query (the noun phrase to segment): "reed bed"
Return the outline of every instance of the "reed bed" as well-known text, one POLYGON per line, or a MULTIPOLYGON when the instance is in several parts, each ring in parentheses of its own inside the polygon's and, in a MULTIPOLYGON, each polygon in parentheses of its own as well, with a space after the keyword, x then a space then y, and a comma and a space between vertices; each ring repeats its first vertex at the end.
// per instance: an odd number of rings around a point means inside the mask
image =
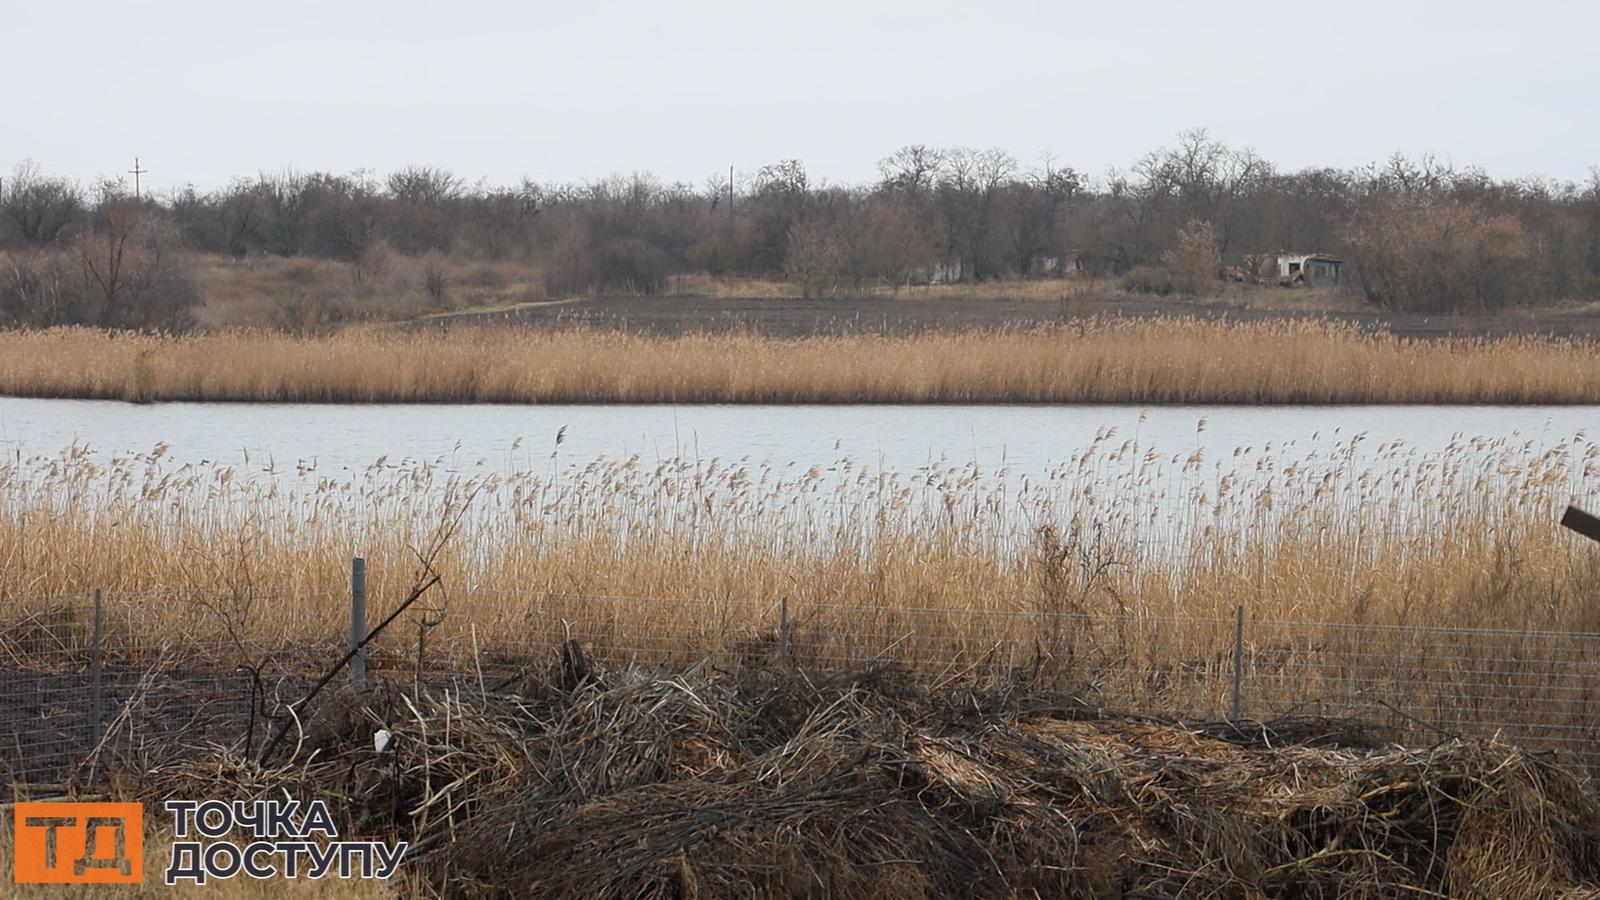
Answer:
POLYGON ((349 330, 322 337, 264 332, 219 332, 179 338, 70 329, 0 333, 0 392, 17 396, 173 401, 524 403, 594 402, 817 403, 1197 403, 1220 404, 1451 403, 1522 404, 1592 403, 1600 393, 1600 347, 1589 341, 1533 338, 1412 340, 1324 321, 1290 320, 1248 323, 1186 319, 1129 320, 1091 319, 1053 328, 891 336, 850 334, 784 340, 749 334, 694 335, 666 338, 608 330, 455 329, 444 331, 349 330))
POLYGON ((97 588, 127 596, 188 591, 279 597, 259 625, 293 631, 320 600, 345 596, 351 555, 367 557, 375 591, 393 594, 409 584, 420 548, 448 517, 461 522, 433 564, 454 596, 471 598, 456 623, 493 629, 519 621, 529 598, 580 595, 646 611, 646 600, 684 604, 773 603, 782 595, 798 606, 969 613, 1004 620, 1072 595, 1073 612, 1151 617, 1228 618, 1238 602, 1266 621, 1332 621, 1376 625, 1508 626, 1563 631, 1600 631, 1589 571, 1597 559, 1583 541, 1553 526, 1561 511, 1600 471, 1600 448, 1582 432, 1546 445, 1520 438, 1459 438, 1437 453, 1397 442, 1369 448, 1364 434, 1301 445, 1247 447, 1216 460, 1200 452, 1165 455, 1108 429, 1051 471, 1030 476, 940 460, 909 471, 883 471, 849 457, 811 468, 694 458, 562 460, 523 450, 508 473, 471 474, 443 459, 381 458, 363 470, 263 472, 238 464, 170 461, 165 444, 144 454, 102 455, 84 445, 0 463, 0 597, 48 599, 97 588))
POLYGON ((6 611, 0 650, 25 660, 84 645, 86 596, 97 588, 110 594, 107 658, 130 665, 177 647, 196 662, 312 667, 338 656, 347 627, 350 557, 366 558, 374 622, 403 598, 444 521, 457 523, 431 563, 442 583, 373 647, 374 667, 405 681, 468 665, 483 683, 514 679, 529 659, 548 659, 574 637, 597 659, 663 666, 804 664, 825 667, 896 664, 941 681, 1023 670, 1103 704, 1215 717, 1228 712, 1236 606, 1249 615, 1245 689, 1255 715, 1316 704, 1413 721, 1413 736, 1492 732, 1582 752, 1600 738, 1600 553, 1553 525, 1560 510, 1600 469, 1600 450, 1581 433, 1552 445, 1464 437, 1437 454, 1396 444, 1366 449, 1361 435, 1311 450, 1264 448, 1223 460, 1160 455, 1107 431, 1052 473, 1031 479, 944 463, 909 472, 880 472, 849 459, 803 471, 702 460, 604 460, 480 476, 447 473, 439 460, 380 460, 365 471, 260 478, 233 466, 170 463, 162 446, 145 455, 103 458, 82 447, 0 465, 0 599, 6 611))
MULTIPOLYGON (((118 704, 98 756, 109 792, 157 804, 168 797, 329 799, 345 836, 414 842, 400 883, 330 896, 599 897, 907 896, 1599 896, 1600 553, 1552 526, 1559 509, 1600 472, 1600 449, 1582 432, 1552 443, 1461 437, 1439 452, 1348 437, 1334 442, 1167 455, 1106 429, 1052 472, 1026 476, 948 463, 884 472, 849 458, 807 469, 692 459, 534 459, 506 474, 452 470, 448 460, 380 459, 363 471, 264 473, 241 466, 173 461, 166 446, 109 457, 82 447, 0 463, 0 657, 41 684, 85 669, 88 592, 106 590, 103 656, 118 704), (441 579, 374 644, 365 688, 329 666, 343 654, 351 556, 367 558, 373 622, 397 608, 427 568, 441 579), (1244 716, 1228 713, 1234 608, 1249 610, 1244 716), (331 670, 334 686, 310 702, 307 684, 331 670)), ((0 705, 0 737, 46 728, 27 704, 35 689, 0 705)))

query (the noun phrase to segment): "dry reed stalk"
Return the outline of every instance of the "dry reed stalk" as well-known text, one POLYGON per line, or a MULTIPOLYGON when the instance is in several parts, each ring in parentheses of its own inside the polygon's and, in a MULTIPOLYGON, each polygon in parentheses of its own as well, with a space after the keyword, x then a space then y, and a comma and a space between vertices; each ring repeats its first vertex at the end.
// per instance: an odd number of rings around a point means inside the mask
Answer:
MULTIPOLYGON (((1227 710, 1233 606, 1250 610, 1248 692, 1255 713, 1321 699, 1373 698, 1454 730, 1505 726, 1509 735, 1561 734, 1574 745, 1600 736, 1600 655, 1589 653, 1600 629, 1600 568, 1593 550, 1552 525, 1572 486, 1591 477, 1600 457, 1577 438, 1534 453, 1517 440, 1467 440, 1381 480, 1347 476, 1355 440, 1318 461, 1285 459, 1222 473, 1192 459, 1167 462, 1107 434, 1039 486, 1002 488, 962 466, 905 476, 839 463, 834 474, 677 461, 601 460, 562 474, 523 472, 463 480, 416 461, 286 485, 221 467, 167 465, 161 451, 105 462, 81 447, 0 467, 0 596, 8 601, 0 649, 26 659, 83 647, 82 600, 95 587, 111 593, 108 658, 135 662, 169 641, 230 666, 241 646, 258 654, 290 647, 334 657, 347 628, 349 556, 366 556, 374 622, 402 596, 449 495, 476 492, 474 512, 435 561, 444 589, 428 608, 430 654, 489 658, 503 670, 579 636, 597 659, 683 664, 708 657, 728 666, 773 659, 779 599, 787 597, 793 657, 805 666, 895 662, 946 680, 1036 667, 1102 702, 1213 714, 1227 710), (1534 631, 1526 636, 1418 631, 1463 626, 1534 631)), ((407 621, 378 648, 376 665, 413 666, 416 623, 407 621)))
POLYGON ((534 402, 927 403, 984 402, 1085 403, 1590 403, 1600 392, 1600 347, 1586 341, 1527 338, 1410 340, 1322 321, 1242 322, 1096 319, 1066 327, 893 337, 850 335, 783 340, 747 334, 699 335, 665 338, 596 330, 459 329, 416 332, 361 330, 306 338, 266 332, 225 332, 175 338, 69 329, 0 333, 0 392, 20 396, 157 400, 348 402, 534 402))

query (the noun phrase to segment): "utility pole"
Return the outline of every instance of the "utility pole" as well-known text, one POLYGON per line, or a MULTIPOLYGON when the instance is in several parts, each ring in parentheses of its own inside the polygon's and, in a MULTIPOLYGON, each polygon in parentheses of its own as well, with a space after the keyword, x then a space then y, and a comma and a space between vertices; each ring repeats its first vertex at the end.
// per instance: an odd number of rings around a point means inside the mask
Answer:
POLYGON ((728 211, 730 228, 734 225, 735 221, 734 192, 734 166, 730 163, 728 186, 728 211))
POLYGON ((136 155, 134 167, 129 172, 135 176, 136 201, 142 200, 140 182, 140 176, 148 172, 148 170, 142 169, 140 165, 139 157, 136 155))

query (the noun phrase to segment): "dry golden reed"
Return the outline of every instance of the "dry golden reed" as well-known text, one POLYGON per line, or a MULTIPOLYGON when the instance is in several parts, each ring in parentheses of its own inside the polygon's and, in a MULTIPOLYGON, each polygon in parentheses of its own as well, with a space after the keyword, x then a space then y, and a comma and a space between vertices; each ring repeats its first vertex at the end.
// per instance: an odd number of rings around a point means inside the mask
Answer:
POLYGON ((0 393, 20 396, 141 400, 327 402, 1087 403, 1331 404, 1336 403, 1444 403, 1543 404, 1590 403, 1600 396, 1600 346, 1588 341, 1531 338, 1414 340, 1323 321, 1226 322, 1191 319, 1097 319, 1051 328, 895 336, 847 335, 782 339, 745 334, 657 337, 603 330, 454 329, 431 331, 360 330, 306 337, 264 332, 223 332, 176 338, 69 329, 0 333, 0 393))
POLYGON ((780 607, 788 607, 793 657, 813 664, 895 662, 931 673, 937 683, 979 670, 1047 667, 1107 703, 1215 715, 1227 711, 1234 607, 1248 610, 1250 710, 1347 709, 1352 701, 1403 709, 1411 719, 1573 748, 1600 738, 1600 555, 1553 524, 1561 508, 1600 472, 1600 450, 1582 434, 1543 448, 1520 439, 1459 439, 1440 454, 1392 443, 1367 451, 1360 435, 1303 457, 1281 449, 1237 460, 1162 456, 1108 430, 1050 474, 1019 481, 968 465, 934 465, 912 472, 880 472, 850 459, 806 470, 705 460, 610 460, 467 477, 422 460, 378 460, 369 469, 262 478, 233 465, 173 464, 159 445, 148 454, 105 459, 82 447, 0 465, 0 596, 9 623, 0 644, 50 628, 51 616, 102 588, 111 595, 108 654, 115 660, 174 645, 196 659, 241 648, 321 647, 324 660, 347 632, 350 558, 367 559, 374 622, 402 598, 442 520, 460 524, 435 561, 442 587, 381 640, 378 655, 407 672, 424 618, 428 652, 468 660, 547 660, 571 636, 605 659, 687 664, 710 657, 721 665, 773 658, 780 607))
MULTIPOLYGON (((1226 619, 1240 602, 1262 621, 1340 621, 1395 625, 1475 625, 1600 632, 1600 589, 1587 543, 1554 526, 1561 509, 1600 472, 1600 448, 1581 433, 1547 446, 1516 439, 1460 438, 1438 454, 1396 442, 1369 450, 1363 435, 1310 447, 1256 449, 1242 457, 1166 456, 1104 428, 1093 442, 1045 474, 1020 479, 968 464, 933 463, 911 472, 881 471, 848 457, 810 469, 683 458, 516 462, 510 473, 457 474, 435 461, 382 458, 366 469, 262 476, 249 467, 211 462, 173 464, 163 444, 144 454, 106 457, 84 446, 0 463, 0 598, 52 598, 99 588, 129 595, 183 592, 271 596, 255 625, 295 634, 339 621, 352 555, 370 559, 374 591, 392 596, 405 586, 442 519, 459 513, 460 525, 436 562, 448 590, 463 600, 449 629, 509 627, 541 594, 771 604, 784 595, 797 605, 1027 616, 1066 597, 1077 613, 1226 619)), ((190 618, 180 607, 152 603, 149 622, 190 618)), ((619 615, 651 616, 650 605, 618 602, 619 615)))

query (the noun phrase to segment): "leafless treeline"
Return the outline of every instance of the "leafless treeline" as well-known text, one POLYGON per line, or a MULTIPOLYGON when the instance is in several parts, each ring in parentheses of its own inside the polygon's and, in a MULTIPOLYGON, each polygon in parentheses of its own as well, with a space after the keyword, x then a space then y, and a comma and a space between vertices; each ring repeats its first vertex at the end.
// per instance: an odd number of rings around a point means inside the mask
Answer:
POLYGON ((1397 309, 1481 309, 1600 295, 1600 170, 1586 183, 1493 180, 1481 172, 1400 157, 1358 170, 1311 169, 1286 174, 1257 155, 1192 130, 1125 169, 1096 179, 1050 160, 1027 166, 1006 152, 908 146, 881 160, 876 184, 850 187, 817 183, 795 159, 767 165, 732 187, 717 177, 700 187, 637 175, 578 185, 525 182, 513 188, 469 183, 441 168, 409 167, 380 180, 367 174, 287 173, 242 179, 216 192, 188 189, 135 201, 121 184, 80 185, 25 165, 6 178, 0 196, 0 247, 10 251, 0 279, 0 317, 27 325, 71 321, 146 328, 181 327, 195 299, 176 261, 179 249, 230 256, 310 256, 361 264, 364 254, 387 251, 535 264, 549 292, 660 291, 671 273, 786 277, 816 296, 928 280, 966 281, 1080 273, 1122 277, 1135 289, 1151 282, 1138 273, 1168 272, 1153 289, 1204 290, 1215 272, 1255 254, 1284 249, 1330 252, 1351 258, 1370 301, 1397 309))

